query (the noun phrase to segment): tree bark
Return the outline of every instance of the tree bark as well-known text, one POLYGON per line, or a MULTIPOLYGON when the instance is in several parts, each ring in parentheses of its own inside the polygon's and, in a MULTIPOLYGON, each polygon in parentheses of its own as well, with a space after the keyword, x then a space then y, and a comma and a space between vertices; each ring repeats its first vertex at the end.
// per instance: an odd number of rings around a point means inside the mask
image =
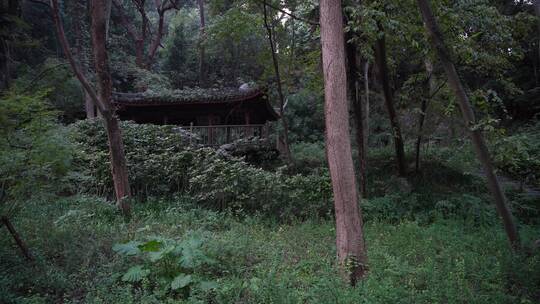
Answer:
MULTIPOLYGON (((10 61, 12 61, 11 54, 11 50, 12 48, 10 38, 0 37, 0 92, 9 88, 11 82, 12 74, 11 64, 10 61)), ((5 4, 3 6, 7 5, 6 11, 1 13, 9 17, 14 17, 19 18, 21 14, 20 4, 18 0, 10 0, 5 4)))
POLYGON ((12 236, 16 243, 27 260, 31 261, 33 260, 33 256, 31 254, 29 250, 17 232, 8 217, 3 216, 1 219, 2 224, 4 224, 12 236))
MULTIPOLYGON (((398 167, 398 172, 400 176, 406 176, 406 164, 404 146, 399 121, 394 107, 392 90, 390 86, 388 69, 387 65, 385 36, 384 35, 376 41, 375 50, 375 58, 378 70, 379 80, 382 86, 385 103, 387 109, 392 130, 393 139, 396 152, 396 159, 398 167)), ((383 32, 382 26, 378 23, 379 31, 383 32)))
MULTIPOLYGON (((534 7, 537 19, 537 30, 538 48, 538 56, 537 61, 540 65, 540 0, 534 0, 534 7)), ((536 84, 537 82, 538 84, 538 74, 537 67, 535 67, 536 84)))
POLYGON ((433 73, 433 66, 428 58, 425 61, 426 75, 427 79, 425 84, 426 88, 426 93, 422 96, 421 101, 421 107, 419 116, 418 127, 419 128, 417 140, 415 146, 415 172, 418 173, 420 164, 420 150, 422 141, 423 133, 423 128, 426 116, 427 116, 427 109, 429 101, 434 90, 433 73))
POLYGON ((348 95, 350 103, 353 107, 353 117, 355 129, 355 137, 357 146, 359 166, 358 170, 359 188, 361 197, 365 197, 366 191, 366 155, 363 125, 363 105, 358 90, 358 73, 357 46, 352 42, 347 42, 352 38, 350 32, 345 33, 345 45, 347 60, 347 77, 348 95))
POLYGON ((278 58, 277 57, 273 37, 272 28, 268 22, 267 5, 265 0, 263 2, 264 24, 267 31, 269 43, 270 45, 274 69, 277 85, 278 94, 280 103, 280 116, 283 129, 283 148, 286 160, 289 165, 292 165, 292 161, 289 144, 288 133, 288 122, 284 114, 284 108, 285 100, 282 87, 278 58))
POLYGON ((199 12, 200 21, 199 40, 199 83, 201 87, 207 87, 207 70, 205 54, 205 41, 206 37, 205 28, 204 0, 198 0, 199 12))
POLYGON ((11 75, 9 63, 10 51, 10 44, 8 40, 0 37, 0 92, 7 89, 10 84, 10 73, 11 75))
MULTIPOLYGON (((146 30, 142 30, 141 29, 141 34, 137 33, 134 25, 128 18, 124 13, 124 9, 120 0, 113 0, 113 3, 118 12, 120 22, 126 29, 128 33, 131 37, 135 44, 135 61, 136 65, 140 68, 144 68, 145 65, 144 52, 145 45, 144 47, 145 40, 144 35, 146 30)), ((146 29, 146 19, 143 10, 142 17, 142 28, 146 29)))
POLYGON ((366 60, 364 66, 364 77, 363 82, 364 80, 365 99, 363 105, 364 105, 362 113, 363 114, 362 121, 364 134, 363 139, 364 137, 364 151, 366 151, 366 163, 367 161, 368 141, 370 132, 369 131, 369 121, 370 101, 370 97, 369 74, 369 67, 370 65, 368 60, 366 60))
POLYGON ((320 15, 322 54, 325 94, 326 149, 332 184, 335 208, 336 224, 336 243, 338 259, 343 276, 351 285, 355 285, 357 281, 365 275, 367 258, 365 251, 362 216, 358 200, 358 192, 356 186, 349 131, 349 109, 347 97, 347 83, 346 74, 342 11, 341 2, 337 0, 320 0, 320 15))
POLYGON ((86 117, 87 119, 91 119, 96 118, 97 114, 96 111, 96 107, 92 99, 88 93, 83 88, 83 95, 85 106, 86 117))
POLYGON ((427 0, 417 0, 425 26, 433 48, 436 52, 443 66, 448 79, 449 86, 454 92, 456 96, 463 116, 464 122, 470 134, 475 151, 486 175, 488 187, 493 196, 498 212, 502 219, 506 233, 512 248, 517 251, 520 247, 520 240, 518 232, 511 213, 507 205, 505 196, 497 179, 490 156, 481 132, 478 128, 475 128, 476 122, 474 113, 468 97, 463 87, 451 58, 449 51, 444 42, 442 34, 435 19, 427 0))
POLYGON ((106 27, 107 21, 106 12, 107 2, 112 0, 93 0, 91 7, 92 24, 91 31, 94 58, 98 92, 98 96, 105 106, 101 112, 108 136, 111 167, 117 202, 118 206, 127 217, 130 213, 130 207, 126 200, 131 196, 128 178, 128 173, 121 131, 119 127, 118 120, 111 105, 112 87, 112 80, 110 74, 106 41, 106 27))
POLYGON ((111 161, 111 168, 117 201, 117 205, 126 217, 130 215, 130 206, 126 199, 130 197, 130 193, 125 156, 121 134, 116 117, 113 112, 110 99, 112 91, 111 80, 109 70, 105 37, 106 33, 106 18, 105 14, 106 2, 111 0, 92 0, 90 7, 92 19, 92 23, 91 32, 96 74, 98 81, 98 93, 94 90, 76 62, 71 54, 69 44, 66 38, 62 23, 59 16, 59 11, 58 0, 51 0, 52 13, 58 35, 58 39, 63 49, 65 55, 74 73, 81 83, 90 97, 96 105, 103 118, 104 125, 108 134, 109 150, 111 161))
MULTIPOLYGON (((85 77, 89 74, 88 59, 85 52, 83 42, 83 36, 81 24, 84 16, 83 11, 80 7, 76 6, 73 10, 77 13, 76 18, 82 21, 74 23, 75 44, 75 55, 78 65, 82 72, 85 77)), ((96 112, 95 105, 91 98, 84 87, 82 89, 82 96, 85 108, 86 118, 91 119, 96 117, 96 112)))

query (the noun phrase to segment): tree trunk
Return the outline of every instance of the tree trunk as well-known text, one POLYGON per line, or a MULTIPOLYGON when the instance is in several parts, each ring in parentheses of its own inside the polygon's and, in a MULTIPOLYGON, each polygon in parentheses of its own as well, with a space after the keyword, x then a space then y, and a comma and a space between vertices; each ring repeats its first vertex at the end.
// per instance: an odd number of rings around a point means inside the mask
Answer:
POLYGON ((165 12, 160 11, 159 13, 158 26, 157 32, 155 38, 150 47, 150 50, 147 59, 146 65, 149 67, 151 66, 153 62, 158 49, 161 44, 161 40, 163 35, 164 25, 164 16, 165 12))
POLYGON ((124 8, 121 0, 113 0, 112 2, 116 8, 119 16, 120 21, 127 31, 133 40, 135 44, 135 61, 136 65, 140 68, 145 68, 145 63, 144 56, 147 21, 144 10, 141 12, 140 8, 138 10, 141 15, 142 21, 142 27, 140 35, 136 29, 134 24, 124 12, 124 8))
POLYGON ((27 260, 31 261, 33 258, 29 250, 19 235, 10 221, 8 217, 2 216, 1 219, 2 224, 4 224, 10 233, 20 249, 23 254, 27 260))
POLYGON ((537 29, 538 49, 538 57, 536 62, 539 64, 534 67, 535 71, 535 78, 537 86, 538 84, 538 65, 540 65, 540 0, 533 0, 534 2, 534 7, 537 19, 537 29))
POLYGON ((363 127, 363 106, 360 95, 358 93, 358 73, 357 50, 356 45, 352 42, 347 42, 352 38, 350 32, 346 32, 345 36, 347 63, 347 77, 348 95, 350 103, 353 107, 353 117, 355 129, 355 137, 357 146, 359 166, 358 171, 358 177, 360 185, 359 188, 361 197, 365 197, 366 191, 366 156, 365 143, 363 127))
POLYGON ((426 92, 421 99, 421 106, 418 125, 419 126, 418 135, 415 147, 415 172, 418 173, 420 164, 420 150, 422 141, 423 133, 423 128, 426 116, 427 116, 427 107, 430 100, 431 96, 434 91, 433 83, 433 67, 429 59, 425 59, 426 74, 427 78, 425 86, 427 87, 426 92))
MULTIPOLYGON (((83 41, 83 35, 81 25, 82 22, 74 22, 75 46, 75 55, 78 65, 85 77, 89 74, 88 62, 84 48, 83 41)), ((86 116, 87 119, 91 119, 96 117, 96 112, 95 105, 91 98, 84 87, 82 87, 82 96, 85 108, 86 116)), ((77 13, 76 18, 82 21, 84 17, 83 10, 79 7, 75 7, 74 10, 77 13)))
POLYGON ((284 105, 285 103, 280 74, 278 58, 277 57, 274 43, 272 29, 268 22, 267 5, 265 0, 263 3, 264 20, 264 24, 267 31, 272 57, 274 69, 277 85, 278 94, 280 103, 280 119, 282 124, 283 130, 283 148, 286 160, 289 165, 292 165, 292 161, 289 144, 288 133, 288 123, 286 118, 284 114, 284 105))
POLYGON ((332 183, 335 208, 336 226, 336 243, 338 259, 343 276, 351 285, 355 285, 357 281, 365 275, 367 259, 363 235, 363 225, 361 213, 359 206, 352 156, 349 128, 349 108, 347 98, 347 83, 346 74, 342 11, 341 2, 337 0, 320 0, 320 24, 325 93, 326 150, 332 183))
POLYGON ((92 99, 88 93, 83 88, 83 96, 85 104, 86 118, 88 119, 92 119, 96 117, 96 107, 92 99))
POLYGON ((206 37, 205 28, 204 2, 205 0, 198 0, 199 10, 200 21, 199 42, 199 83, 201 87, 207 87, 207 70, 205 54, 205 41, 206 37))
POLYGON ((364 134, 363 139, 364 137, 364 151, 366 151, 366 163, 367 161, 367 157, 369 133, 369 121, 370 101, 370 97, 369 74, 369 62, 370 61, 366 60, 364 66, 364 81, 365 99, 363 105, 364 105, 362 113, 363 114, 362 119, 363 128, 364 134))
POLYGON ((128 173, 121 131, 119 127, 117 118, 111 105, 112 86, 112 82, 109 69, 108 56, 106 41, 106 3, 112 0, 93 0, 91 8, 92 24, 91 32, 97 82, 98 94, 100 100, 102 100, 105 107, 101 112, 108 136, 111 167, 116 196, 118 206, 126 216, 130 214, 130 206, 125 200, 131 196, 128 178, 128 173))
POLYGON ((7 89, 10 84, 10 74, 11 74, 9 66, 10 48, 9 41, 6 39, 0 37, 0 92, 7 89))
POLYGON ((108 63, 106 44, 105 40, 106 24, 105 9, 107 0, 92 0, 90 7, 92 19, 92 24, 91 31, 94 59, 99 92, 99 96, 94 90, 76 62, 71 54, 69 44, 66 38, 63 25, 60 19, 58 0, 51 0, 52 15, 55 23, 59 41, 63 49, 65 55, 74 73, 86 91, 98 108, 99 112, 104 119, 104 123, 108 136, 110 157, 112 174, 118 206, 125 216, 130 216, 130 208, 129 203, 124 199, 130 197, 130 193, 125 156, 121 134, 116 117, 114 115, 110 101, 112 89, 108 63))
POLYGON ((495 174, 491 159, 480 129, 475 128, 476 123, 475 116, 468 97, 463 87, 451 58, 449 51, 444 42, 443 37, 427 0, 417 0, 427 32, 428 32, 432 46, 436 52, 444 68, 450 86, 457 98, 463 117, 465 125, 469 131, 475 151, 486 175, 488 187, 492 194, 499 214, 501 216, 511 247, 515 250, 520 249, 520 241, 518 232, 511 213, 506 203, 506 199, 495 174))
MULTIPOLYGON (((390 86, 386 54, 385 36, 384 35, 377 40, 375 47, 375 59, 377 64, 379 79, 383 89, 384 98, 389 117, 392 130, 393 139, 395 146, 398 169, 399 176, 406 176, 406 164, 403 140, 402 137, 398 118, 394 107, 392 90, 390 86)), ((379 31, 383 32, 382 26, 378 23, 379 31)))
MULTIPOLYGON (((0 92, 9 88, 11 80, 12 74, 11 65, 10 61, 12 61, 11 54, 11 43, 10 38, 5 38, 5 36, 0 38, 0 92)), ((21 13, 19 2, 18 0, 7 0, 7 11, 0 13, 6 16, 6 20, 10 17, 20 17, 21 13)), ((6 5, 3 2, 2 6, 6 5)))

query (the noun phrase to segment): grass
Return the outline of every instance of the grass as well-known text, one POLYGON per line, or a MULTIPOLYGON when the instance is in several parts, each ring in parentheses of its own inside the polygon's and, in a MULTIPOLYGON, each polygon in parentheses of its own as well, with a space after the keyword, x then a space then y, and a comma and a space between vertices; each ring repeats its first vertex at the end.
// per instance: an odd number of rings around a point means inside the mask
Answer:
MULTIPOLYGON (((113 207, 95 197, 70 197, 55 201, 31 201, 13 221, 37 258, 31 264, 22 258, 7 233, 0 234, 0 303, 483 303, 537 303, 540 298, 540 256, 537 248, 536 254, 511 255, 501 225, 483 225, 463 219, 435 216, 428 223, 409 218, 391 221, 373 217, 365 224, 370 270, 368 277, 356 288, 349 288, 341 282, 335 270, 335 233, 332 221, 316 219, 286 224, 255 216, 241 218, 228 214, 199 209, 181 199, 170 201, 153 200, 136 206, 133 219, 124 223, 113 207), (141 240, 156 235, 178 239, 191 230, 202 230, 207 237, 205 248, 219 263, 210 270, 218 284, 217 290, 204 294, 194 294, 188 299, 181 294, 161 293, 148 286, 129 285, 119 278, 136 261, 115 254, 111 249, 114 243, 131 240, 141 240)), ((521 225, 521 233, 526 244, 538 237, 539 226, 521 225)))

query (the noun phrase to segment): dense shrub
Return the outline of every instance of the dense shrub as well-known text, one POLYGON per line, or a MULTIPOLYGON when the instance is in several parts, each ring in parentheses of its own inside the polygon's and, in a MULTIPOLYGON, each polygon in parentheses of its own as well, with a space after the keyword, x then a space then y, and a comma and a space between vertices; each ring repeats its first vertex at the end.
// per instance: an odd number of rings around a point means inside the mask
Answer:
POLYGON ((0 97, 0 215, 3 216, 12 214, 22 202, 34 196, 57 193, 65 189, 62 185, 65 177, 71 168, 72 147, 65 137, 66 129, 57 123, 58 114, 46 101, 48 91, 42 91, 32 94, 21 94, 14 92, 7 92, 0 97))
POLYGON ((291 145, 291 151, 294 158, 294 164, 297 171, 306 173, 309 172, 315 168, 326 167, 326 156, 325 149, 323 141, 319 141, 315 142, 299 142, 291 145))
MULTIPOLYGON (((249 165, 241 159, 220 153, 212 149, 189 145, 189 138, 176 127, 172 126, 140 125, 129 122, 122 122, 122 128, 131 186, 134 194, 140 197, 186 194, 192 195, 199 204, 222 210, 230 209, 236 211, 259 212, 276 216, 303 217, 328 214, 332 208, 330 184, 326 169, 309 176, 295 175, 291 176, 278 172, 269 172, 249 165)), ((71 133, 79 152, 76 159, 78 175, 76 176, 81 192, 111 196, 113 189, 110 173, 105 131, 98 120, 78 122, 72 126, 71 133)))
POLYGON ((518 179, 522 182, 540 184, 540 159, 538 156, 540 153, 540 122, 535 125, 523 129, 523 132, 510 136, 500 138, 494 141, 491 148, 492 148, 494 159, 496 166, 511 176, 518 179))

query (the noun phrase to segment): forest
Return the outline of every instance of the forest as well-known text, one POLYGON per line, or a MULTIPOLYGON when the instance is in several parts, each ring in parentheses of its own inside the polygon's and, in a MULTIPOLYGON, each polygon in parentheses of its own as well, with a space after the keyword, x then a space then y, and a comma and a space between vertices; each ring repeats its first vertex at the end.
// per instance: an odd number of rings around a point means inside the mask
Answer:
POLYGON ((486 303, 540 303, 540 0, 0 0, 0 303, 486 303))

